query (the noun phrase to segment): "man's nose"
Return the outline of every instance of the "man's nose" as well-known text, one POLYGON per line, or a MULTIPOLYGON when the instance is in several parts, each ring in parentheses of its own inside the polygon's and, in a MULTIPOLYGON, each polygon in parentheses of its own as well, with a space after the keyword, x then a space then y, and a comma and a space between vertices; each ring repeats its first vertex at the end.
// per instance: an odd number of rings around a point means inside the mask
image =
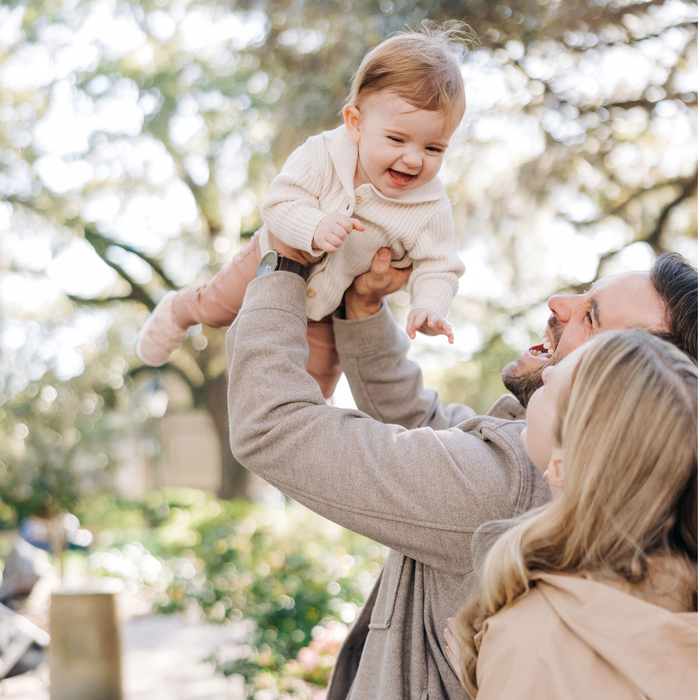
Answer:
POLYGON ((574 295, 557 294, 551 297, 548 302, 548 306, 552 312, 560 321, 565 322, 569 321, 574 307, 575 299, 574 295))

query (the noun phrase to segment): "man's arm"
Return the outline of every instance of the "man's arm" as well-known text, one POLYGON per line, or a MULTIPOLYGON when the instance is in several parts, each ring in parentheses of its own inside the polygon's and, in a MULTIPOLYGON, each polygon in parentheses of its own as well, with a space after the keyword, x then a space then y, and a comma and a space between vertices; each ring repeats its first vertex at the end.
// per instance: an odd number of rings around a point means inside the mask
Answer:
POLYGON ((531 505, 534 477, 520 465, 528 463, 518 437, 520 424, 482 417, 458 430, 437 431, 429 429, 408 430, 396 425, 385 425, 358 411, 327 406, 316 382, 304 371, 308 350, 306 343, 305 286, 301 278, 293 273, 274 272, 250 283, 242 309, 227 336, 230 387, 229 402, 231 444, 235 456, 242 464, 306 506, 337 523, 372 538, 411 558, 458 574, 470 569, 469 539, 474 530, 485 521, 509 517, 531 505))
POLYGON ((346 376, 358 408, 379 421, 396 424, 408 428, 430 427, 437 430, 453 427, 476 415, 474 410, 465 405, 453 403, 446 406, 442 405, 437 391, 424 387, 420 367, 406 356, 411 342, 406 332, 397 325, 388 307, 385 303, 376 314, 361 320, 344 320, 334 317, 334 332, 342 369, 346 376))
POLYGON ((473 409, 461 404, 442 405, 436 391, 424 388, 420 368, 406 357, 411 344, 408 336, 395 322, 387 306, 382 301, 384 296, 402 287, 410 275, 411 269, 399 270, 391 267, 390 249, 380 249, 373 260, 370 271, 358 277, 345 294, 345 318, 334 315, 334 331, 342 368, 345 373, 358 408, 374 418, 385 423, 394 423, 407 428, 428 427, 443 429, 455 426, 475 415, 473 409))

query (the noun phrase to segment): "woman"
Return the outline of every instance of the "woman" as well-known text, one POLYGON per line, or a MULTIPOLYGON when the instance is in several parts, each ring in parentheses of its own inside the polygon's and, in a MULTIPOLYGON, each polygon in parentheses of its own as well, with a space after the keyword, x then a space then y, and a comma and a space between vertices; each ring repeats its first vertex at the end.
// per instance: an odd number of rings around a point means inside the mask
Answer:
POLYGON ((554 501, 522 517, 493 545, 480 571, 480 585, 445 633, 449 643, 447 653, 465 689, 479 700, 550 700, 596 698, 670 700, 697 699, 697 367, 670 344, 640 331, 609 332, 583 346, 543 374, 544 384, 533 396, 527 409, 527 427, 521 435, 527 452, 552 490, 554 501))

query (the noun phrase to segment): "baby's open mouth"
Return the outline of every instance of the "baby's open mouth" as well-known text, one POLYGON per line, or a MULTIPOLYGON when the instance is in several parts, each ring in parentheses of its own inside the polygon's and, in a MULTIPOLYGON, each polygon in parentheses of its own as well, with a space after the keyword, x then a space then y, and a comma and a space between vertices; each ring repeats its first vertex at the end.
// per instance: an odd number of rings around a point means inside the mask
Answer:
POLYGON ((398 186, 405 186, 410 183, 415 176, 397 171, 392 169, 388 169, 388 172, 393 182, 398 186))

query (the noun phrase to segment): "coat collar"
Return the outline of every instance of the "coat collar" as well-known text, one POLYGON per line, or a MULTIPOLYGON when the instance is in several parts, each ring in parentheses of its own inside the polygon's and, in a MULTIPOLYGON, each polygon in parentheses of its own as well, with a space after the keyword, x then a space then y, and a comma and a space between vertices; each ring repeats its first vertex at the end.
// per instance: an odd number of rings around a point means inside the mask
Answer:
POLYGON ((523 420, 526 416, 526 411, 515 397, 511 394, 506 394, 499 397, 489 410, 487 415, 510 420, 523 420))
MULTIPOLYGON (((355 195, 354 177, 357 166, 358 152, 358 147, 351 137, 345 126, 342 125, 334 130, 323 132, 326 146, 338 176, 347 195, 353 199, 355 195)), ((446 196, 444 185, 438 177, 416 189, 408 192, 400 199, 394 199, 386 197, 371 184, 369 186, 378 198, 397 204, 411 204, 437 201, 446 196)))

